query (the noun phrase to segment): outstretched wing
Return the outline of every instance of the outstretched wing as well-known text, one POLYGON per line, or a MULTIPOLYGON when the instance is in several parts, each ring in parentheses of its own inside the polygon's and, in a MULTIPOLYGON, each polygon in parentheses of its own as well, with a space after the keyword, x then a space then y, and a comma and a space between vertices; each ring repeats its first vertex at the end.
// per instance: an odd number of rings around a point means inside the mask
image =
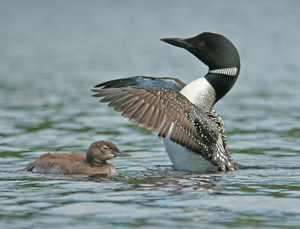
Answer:
MULTIPOLYGON (((94 89, 91 90, 98 93, 92 96, 99 97, 104 97, 99 102, 109 102, 108 107, 114 107, 114 111, 123 112, 122 116, 128 118, 131 122, 136 123, 140 126, 158 132, 159 137, 167 138, 171 133, 170 140, 198 154, 211 161, 212 159, 212 155, 216 146, 218 137, 219 136, 218 127, 210 118, 181 94, 170 88, 127 87, 122 87, 120 88, 94 89)), ((217 165, 217 162, 212 162, 216 165, 217 165)))
POLYGON ((96 87, 111 88, 117 88, 130 86, 147 87, 161 87, 172 88, 177 91, 179 92, 186 84, 179 80, 179 79, 163 77, 165 78, 159 78, 143 76, 137 76, 133 77, 127 78, 113 80, 102 83, 95 86, 96 87))
MULTIPOLYGON (((172 88, 178 92, 180 92, 182 88, 186 86, 187 85, 178 79, 174 78, 163 77, 165 78, 159 78, 143 76, 135 76, 133 77, 125 78, 108 81, 97 85, 94 87, 102 87, 102 89, 113 88, 117 88, 133 86, 142 87, 148 87, 152 88, 155 87, 159 87, 172 88)), ((222 119, 217 112, 213 109, 211 109, 211 111, 207 114, 211 119, 214 122, 219 126, 219 131, 222 133, 224 142, 226 148, 227 150, 226 139, 226 135, 225 130, 224 123, 222 119)))

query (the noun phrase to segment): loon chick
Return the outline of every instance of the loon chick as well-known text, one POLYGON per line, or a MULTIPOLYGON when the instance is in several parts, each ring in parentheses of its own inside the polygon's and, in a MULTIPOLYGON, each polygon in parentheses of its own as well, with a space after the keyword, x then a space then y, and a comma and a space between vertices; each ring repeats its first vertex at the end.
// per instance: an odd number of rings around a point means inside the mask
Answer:
POLYGON ((114 111, 123 112, 122 115, 142 127, 158 132, 158 137, 163 137, 167 153, 175 169, 196 172, 207 172, 233 170, 237 170, 238 166, 234 161, 228 151, 227 146, 225 129, 223 120, 212 108, 216 102, 220 100, 234 85, 238 77, 240 69, 240 60, 238 52, 234 45, 224 36, 217 34, 205 32, 194 37, 185 39, 175 38, 171 38, 161 39, 162 41, 187 50, 209 67, 208 73, 204 76, 186 85, 178 79, 143 77, 141 76, 110 81, 96 85, 95 87, 103 87, 99 89, 91 89, 96 92, 95 97, 104 97, 99 102, 109 102, 108 107, 114 107, 114 111))
POLYGON ((68 153, 49 153, 41 155, 35 162, 29 164, 23 171, 32 171, 40 173, 63 174, 103 174, 116 173, 117 171, 115 167, 107 163, 106 160, 112 159, 118 156, 123 157, 131 156, 131 155, 120 151, 112 142, 104 141, 97 141, 92 143, 87 152, 86 155, 81 153, 74 152, 68 153))

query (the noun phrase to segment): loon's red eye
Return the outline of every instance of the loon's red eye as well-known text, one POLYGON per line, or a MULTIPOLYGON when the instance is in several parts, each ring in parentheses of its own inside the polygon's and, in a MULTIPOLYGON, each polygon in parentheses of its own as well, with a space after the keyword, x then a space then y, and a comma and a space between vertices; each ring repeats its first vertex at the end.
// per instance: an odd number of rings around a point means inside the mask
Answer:
POLYGON ((199 45, 203 47, 204 45, 205 47, 205 43, 206 42, 203 41, 199 42, 199 45))

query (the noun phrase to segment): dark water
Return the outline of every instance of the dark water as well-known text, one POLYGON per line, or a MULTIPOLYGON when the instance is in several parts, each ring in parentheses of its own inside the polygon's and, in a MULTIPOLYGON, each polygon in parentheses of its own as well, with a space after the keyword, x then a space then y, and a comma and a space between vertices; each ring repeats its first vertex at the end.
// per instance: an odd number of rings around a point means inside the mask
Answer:
POLYGON ((298 228, 300 224, 300 133, 299 46, 300 28, 300 1, 0 1, 0 8, 0 176, 0 228, 161 228, 298 228), (242 66, 240 77, 232 90, 216 107, 226 123, 229 148, 235 160, 244 165, 264 167, 264 169, 250 169, 233 172, 212 174, 200 174, 181 172, 173 170, 161 140, 153 133, 136 126, 93 98, 89 89, 103 81, 136 75, 147 75, 161 77, 176 77, 187 83, 206 73, 207 68, 189 53, 159 41, 163 37, 189 37, 205 31, 221 33, 230 39, 240 51, 242 66), (46 175, 16 171, 43 153, 51 151, 75 151, 85 152, 91 142, 102 139, 112 141, 121 149, 132 154, 131 158, 118 158, 110 162, 119 170, 118 174, 109 176, 61 175, 46 175))

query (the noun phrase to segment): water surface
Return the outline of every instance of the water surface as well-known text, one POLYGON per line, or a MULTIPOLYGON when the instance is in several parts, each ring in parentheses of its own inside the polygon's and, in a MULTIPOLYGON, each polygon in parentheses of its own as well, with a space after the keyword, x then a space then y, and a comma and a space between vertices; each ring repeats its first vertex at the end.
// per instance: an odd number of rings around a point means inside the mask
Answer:
POLYGON ((299 80, 300 71, 299 58, 299 1, 191 1, 187 2, 163 1, 71 1, 1 1, 0 6, 0 105, 0 228, 130 228, 134 227, 149 228, 298 228, 300 223, 300 149, 299 142, 300 132, 299 103, 300 99, 299 80), (176 77, 187 83, 205 74, 208 68, 187 52, 159 41, 163 37, 189 37, 205 31, 222 33, 231 40, 239 50, 242 66, 240 77, 231 92, 215 106, 225 121, 230 151, 234 159, 241 164, 260 168, 255 168, 233 172, 209 174, 188 173, 174 170, 166 154, 162 141, 153 132, 142 129, 131 123, 91 96, 90 88, 103 81, 137 75, 147 75, 161 77, 176 77), (36 174, 18 171, 43 153, 57 151, 66 152, 74 150, 84 153, 91 143, 98 140, 113 141, 120 149, 131 154, 132 158, 119 158, 109 161, 119 170, 117 174, 106 176, 36 174))

